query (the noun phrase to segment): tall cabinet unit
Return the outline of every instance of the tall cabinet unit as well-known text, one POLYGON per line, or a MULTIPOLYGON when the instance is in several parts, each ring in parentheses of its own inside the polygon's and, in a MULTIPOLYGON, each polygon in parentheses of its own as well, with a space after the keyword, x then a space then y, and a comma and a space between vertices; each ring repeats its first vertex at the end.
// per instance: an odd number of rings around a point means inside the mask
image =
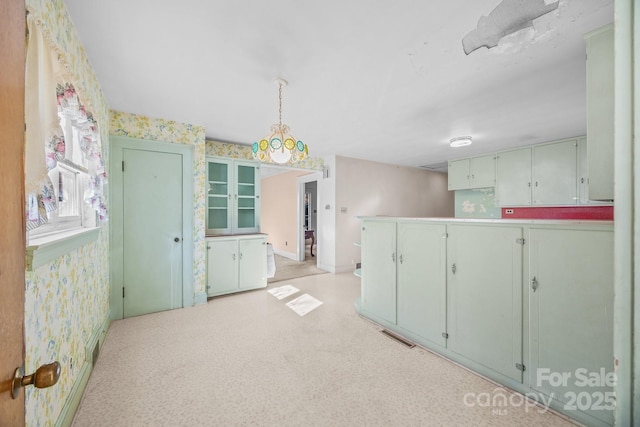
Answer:
POLYGON ((449 236, 447 245, 448 279, 448 349, 517 382, 522 382, 522 265, 523 239, 521 227, 453 225, 448 227, 449 236))
POLYGON ((256 233, 260 231, 260 176, 259 165, 254 162, 217 158, 207 158, 207 198, 206 221, 207 234, 219 235, 256 233))

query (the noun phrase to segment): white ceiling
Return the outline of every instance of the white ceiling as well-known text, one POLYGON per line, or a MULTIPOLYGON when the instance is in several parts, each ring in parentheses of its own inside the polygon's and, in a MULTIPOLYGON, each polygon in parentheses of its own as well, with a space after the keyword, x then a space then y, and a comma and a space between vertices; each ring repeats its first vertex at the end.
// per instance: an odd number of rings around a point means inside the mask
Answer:
POLYGON ((495 49, 481 48, 465 56, 461 38, 477 27, 479 18, 490 13, 501 0, 328 0, 320 1, 298 0, 64 0, 112 109, 205 126, 207 139, 248 144, 266 135, 278 116, 276 77, 290 82, 284 89, 283 121, 291 127, 291 133, 308 144, 312 156, 334 154, 402 165, 420 166, 511 147, 538 143, 585 134, 585 33, 613 21, 613 0, 560 0, 558 9, 533 21, 534 26, 505 37, 495 49), (472 134, 474 145, 454 150, 448 146, 449 138, 472 134))

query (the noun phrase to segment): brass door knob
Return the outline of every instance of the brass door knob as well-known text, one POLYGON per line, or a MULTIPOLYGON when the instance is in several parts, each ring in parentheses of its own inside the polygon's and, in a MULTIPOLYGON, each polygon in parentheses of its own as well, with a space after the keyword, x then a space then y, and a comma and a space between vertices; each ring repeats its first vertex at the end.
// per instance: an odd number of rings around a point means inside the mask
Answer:
POLYGON ((16 368, 13 381, 12 382, 12 398, 16 399, 19 394, 20 388, 30 385, 33 385, 37 388, 46 388, 55 385, 60 377, 61 369, 60 363, 56 361, 51 363, 40 366, 36 371, 36 372, 30 375, 23 376, 24 371, 23 367, 16 368))

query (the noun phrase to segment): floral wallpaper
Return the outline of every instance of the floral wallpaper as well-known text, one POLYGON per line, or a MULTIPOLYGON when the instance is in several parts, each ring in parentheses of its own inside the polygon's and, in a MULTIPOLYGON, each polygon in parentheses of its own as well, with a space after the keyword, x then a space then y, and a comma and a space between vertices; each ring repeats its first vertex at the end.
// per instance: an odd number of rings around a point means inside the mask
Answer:
MULTIPOLYGON (((61 378, 55 386, 46 389, 26 388, 25 417, 27 426, 50 426, 56 423, 77 379, 86 358, 85 348, 89 340, 109 316, 109 248, 108 231, 105 226, 100 232, 97 240, 70 252, 48 264, 25 274, 25 372, 33 372, 41 365, 58 359, 62 366, 61 378)), ((67 80, 73 84, 88 110, 92 111, 99 128, 102 142, 102 157, 108 165, 108 133, 109 111, 102 91, 62 0, 26 0, 27 9, 34 20, 44 30, 45 38, 55 52, 67 73, 67 80)))
MULTIPOLYGON (((225 157, 229 158, 247 160, 255 160, 253 157, 251 146, 221 142, 210 140, 206 140, 206 156, 212 156, 225 157)), ((324 162, 322 158, 307 157, 294 165, 296 168, 316 170, 323 170, 324 162)), ((274 161, 269 163, 277 165, 274 161)))
POLYGON ((455 191, 455 218, 501 218, 501 209, 495 205, 495 188, 480 188, 482 189, 461 190, 455 191))
POLYGON ((200 294, 206 299, 206 253, 205 230, 205 182, 206 178, 205 161, 205 131, 203 127, 185 124, 169 120, 160 119, 115 111, 111 111, 110 134, 148 140, 171 142, 190 145, 194 145, 194 233, 193 237, 194 245, 194 296, 197 304, 200 294))

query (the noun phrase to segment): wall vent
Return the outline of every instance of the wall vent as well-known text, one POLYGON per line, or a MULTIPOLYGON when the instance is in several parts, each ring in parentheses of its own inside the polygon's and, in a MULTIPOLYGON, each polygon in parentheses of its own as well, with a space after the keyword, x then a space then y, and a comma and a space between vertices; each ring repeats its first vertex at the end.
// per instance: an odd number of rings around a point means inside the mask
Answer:
POLYGON ((448 162, 444 162, 436 163, 432 164, 419 166, 419 168, 425 169, 438 172, 448 172, 448 162))
POLYGON ((380 332, 385 335, 394 340, 402 344, 408 348, 412 348, 416 345, 412 342, 390 331, 385 329, 384 329, 380 331, 380 332))

